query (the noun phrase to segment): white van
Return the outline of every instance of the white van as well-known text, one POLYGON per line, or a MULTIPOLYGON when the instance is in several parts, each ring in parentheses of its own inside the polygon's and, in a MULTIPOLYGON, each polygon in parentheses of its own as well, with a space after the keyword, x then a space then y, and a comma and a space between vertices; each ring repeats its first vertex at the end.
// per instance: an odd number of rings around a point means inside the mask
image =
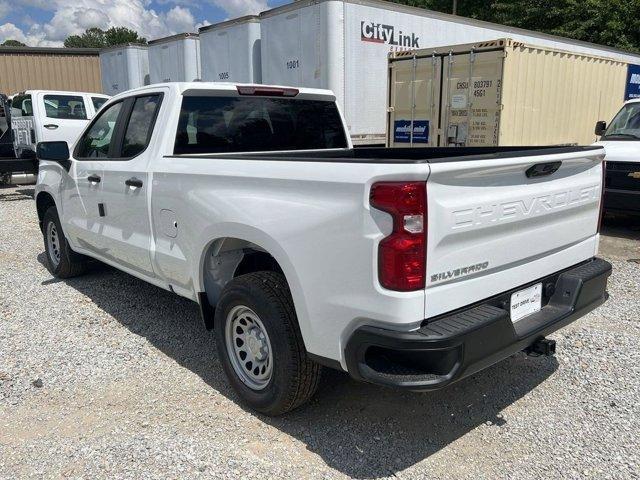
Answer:
POLYGON ((102 94, 81 92, 38 90, 28 90, 12 96, 11 105, 11 128, 13 132, 13 142, 15 153, 18 158, 28 158, 35 157, 36 144, 41 141, 65 141, 72 145, 88 122, 110 97, 102 94))

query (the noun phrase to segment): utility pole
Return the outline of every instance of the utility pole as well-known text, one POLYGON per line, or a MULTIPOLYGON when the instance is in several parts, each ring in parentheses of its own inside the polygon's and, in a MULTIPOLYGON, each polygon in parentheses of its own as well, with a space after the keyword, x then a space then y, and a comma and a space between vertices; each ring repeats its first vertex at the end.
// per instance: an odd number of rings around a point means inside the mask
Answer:
POLYGON ((453 15, 457 15, 457 0, 453 0, 452 9, 452 13, 453 15))

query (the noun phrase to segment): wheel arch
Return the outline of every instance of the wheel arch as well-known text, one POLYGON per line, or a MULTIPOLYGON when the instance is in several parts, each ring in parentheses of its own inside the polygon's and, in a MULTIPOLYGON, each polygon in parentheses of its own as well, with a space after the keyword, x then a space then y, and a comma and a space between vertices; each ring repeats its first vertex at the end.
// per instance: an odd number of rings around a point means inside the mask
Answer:
POLYGON ((52 194, 46 191, 41 191, 37 193, 35 200, 38 218, 41 231, 43 227, 42 223, 44 215, 48 208, 52 206, 57 209, 57 205, 54 198, 52 194))
POLYGON ((209 329, 213 328, 213 316, 218 299, 225 285, 234 278, 240 275, 261 271, 272 271, 280 273, 284 276, 293 297, 296 310, 300 318, 304 307, 300 301, 296 301, 297 293, 301 291, 299 287, 299 280, 288 257, 283 250, 271 237, 259 233, 246 232, 230 232, 225 236, 217 236, 204 244, 198 267, 196 286, 197 296, 205 326, 209 329))

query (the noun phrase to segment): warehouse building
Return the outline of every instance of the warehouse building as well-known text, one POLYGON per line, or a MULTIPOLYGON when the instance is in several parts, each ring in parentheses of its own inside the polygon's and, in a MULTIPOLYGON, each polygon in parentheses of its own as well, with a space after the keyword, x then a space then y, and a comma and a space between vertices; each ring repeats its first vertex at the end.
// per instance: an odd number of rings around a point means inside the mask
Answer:
POLYGON ((63 90, 74 91, 102 92, 100 65, 97 49, 69 48, 20 47, 0 47, 0 92, 9 95, 29 89, 63 90))

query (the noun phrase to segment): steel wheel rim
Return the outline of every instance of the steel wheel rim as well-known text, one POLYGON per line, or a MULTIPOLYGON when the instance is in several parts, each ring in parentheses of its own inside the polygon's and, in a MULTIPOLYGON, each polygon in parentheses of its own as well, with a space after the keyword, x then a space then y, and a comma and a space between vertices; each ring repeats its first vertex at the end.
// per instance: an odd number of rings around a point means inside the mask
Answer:
POLYGON ((49 222, 47 226, 47 242, 49 257, 55 268, 60 262, 61 255, 60 248, 60 239, 57 230, 57 228, 54 222, 49 222))
POLYGON ((273 368, 273 353, 269 337, 264 325, 256 313, 245 305, 239 305, 231 309, 227 316, 225 330, 225 342, 228 356, 235 372, 243 383, 253 390, 261 390, 265 388, 271 379, 273 368))

